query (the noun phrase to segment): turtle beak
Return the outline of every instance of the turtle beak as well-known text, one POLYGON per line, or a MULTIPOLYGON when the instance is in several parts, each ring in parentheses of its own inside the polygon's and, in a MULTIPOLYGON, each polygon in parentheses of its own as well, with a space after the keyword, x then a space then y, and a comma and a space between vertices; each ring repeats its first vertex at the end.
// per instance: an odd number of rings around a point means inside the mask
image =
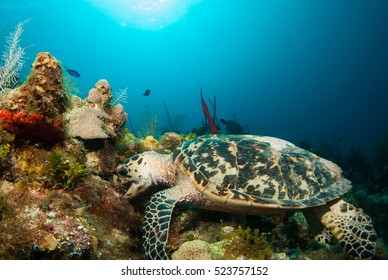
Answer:
POLYGON ((145 181, 134 181, 128 189, 126 193, 124 194, 124 198, 126 199, 130 199, 136 197, 138 193, 142 192, 147 184, 145 181))

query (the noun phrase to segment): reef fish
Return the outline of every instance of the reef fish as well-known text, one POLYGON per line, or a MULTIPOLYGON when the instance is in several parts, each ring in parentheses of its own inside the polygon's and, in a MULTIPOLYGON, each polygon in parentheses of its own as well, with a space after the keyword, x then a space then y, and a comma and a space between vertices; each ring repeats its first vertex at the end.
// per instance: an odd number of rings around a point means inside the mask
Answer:
POLYGON ((68 74, 74 77, 79 78, 80 76, 80 75, 77 71, 70 69, 69 70, 66 66, 65 68, 68 74))
POLYGON ((145 90, 145 92, 143 94, 143 96, 149 96, 151 92, 150 89, 149 89, 145 90))

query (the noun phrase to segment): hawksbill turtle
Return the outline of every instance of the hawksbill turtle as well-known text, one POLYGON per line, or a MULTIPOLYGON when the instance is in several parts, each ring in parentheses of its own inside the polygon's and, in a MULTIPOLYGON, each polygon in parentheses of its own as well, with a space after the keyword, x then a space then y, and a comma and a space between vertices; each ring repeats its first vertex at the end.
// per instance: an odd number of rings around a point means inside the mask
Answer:
POLYGON ((374 255, 377 237, 370 217, 360 209, 343 200, 340 196, 351 190, 351 182, 342 176, 342 171, 337 165, 287 141, 275 137, 247 135, 206 135, 184 142, 170 154, 165 155, 150 151, 132 156, 117 167, 116 172, 117 182, 129 187, 124 196, 129 199, 136 197, 140 193, 159 184, 167 185, 167 188, 153 194, 146 208, 143 226, 144 249, 147 259, 169 259, 164 247, 167 242, 172 211, 177 203, 184 203, 211 210, 254 215, 275 214, 284 211, 306 209, 312 210, 327 231, 331 233, 340 243, 346 252, 355 258, 368 259, 374 255))

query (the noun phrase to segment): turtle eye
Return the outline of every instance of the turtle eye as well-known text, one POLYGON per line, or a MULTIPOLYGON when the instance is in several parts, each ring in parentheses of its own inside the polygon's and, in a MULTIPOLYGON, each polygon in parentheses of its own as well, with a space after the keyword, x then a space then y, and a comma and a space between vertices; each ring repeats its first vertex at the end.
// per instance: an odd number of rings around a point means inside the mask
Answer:
POLYGON ((125 166, 121 166, 123 167, 118 167, 117 169, 117 173, 122 176, 126 176, 128 175, 128 171, 126 167, 125 169, 125 166))

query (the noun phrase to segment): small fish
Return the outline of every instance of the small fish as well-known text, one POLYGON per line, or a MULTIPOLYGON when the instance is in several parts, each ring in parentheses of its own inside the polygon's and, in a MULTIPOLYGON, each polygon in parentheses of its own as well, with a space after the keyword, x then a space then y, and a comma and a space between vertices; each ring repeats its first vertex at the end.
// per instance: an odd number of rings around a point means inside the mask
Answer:
POLYGON ((143 95, 144 96, 149 96, 151 92, 150 89, 149 89, 145 90, 145 91, 143 95))
POLYGON ((80 75, 77 71, 70 69, 69 70, 66 66, 65 68, 68 74, 74 77, 79 78, 80 76, 80 75))

